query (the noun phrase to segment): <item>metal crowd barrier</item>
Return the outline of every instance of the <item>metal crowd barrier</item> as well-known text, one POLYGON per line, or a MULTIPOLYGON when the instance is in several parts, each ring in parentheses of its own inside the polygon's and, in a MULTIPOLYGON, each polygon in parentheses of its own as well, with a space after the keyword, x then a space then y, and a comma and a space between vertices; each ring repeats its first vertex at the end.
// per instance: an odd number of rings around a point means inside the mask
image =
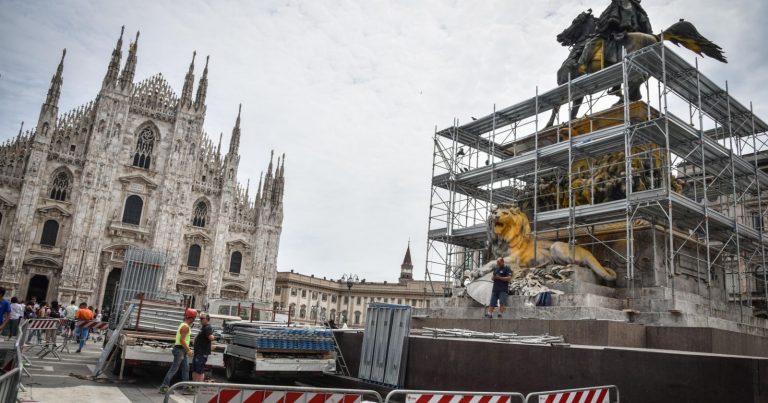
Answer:
POLYGON ((61 358, 56 351, 57 349, 56 339, 62 326, 67 326, 68 322, 67 318, 36 318, 34 319, 28 319, 27 322, 28 330, 34 330, 46 332, 52 332, 53 336, 53 340, 50 343, 46 334, 46 342, 39 345, 41 350, 38 354, 38 358, 42 359, 43 358, 50 354, 59 361, 61 358))
POLYGON ((563 403, 572 402, 595 403, 620 403, 618 386, 612 385, 600 386, 561 390, 538 392, 530 393, 525 399, 525 403, 563 403), (537 398, 537 400, 532 399, 537 398))
POLYGON ((268 402, 277 402, 288 401, 296 403, 362 403, 364 395, 370 402, 372 397, 377 403, 383 403, 381 395, 375 391, 362 389, 319 388, 311 387, 295 387, 287 386, 197 382, 179 382, 170 387, 163 402, 168 403, 171 395, 174 391, 183 387, 190 387, 195 388, 195 403, 241 403, 249 401, 268 402))
POLYGON ((514 403, 518 402, 522 403, 526 402, 526 397, 520 393, 514 392, 494 392, 472 391, 445 391, 423 390, 411 390, 400 389, 394 390, 387 394, 384 403, 391 403, 394 396, 405 395, 404 403, 456 402, 462 402, 467 401, 472 402, 479 401, 485 403, 514 403))
POLYGON ((26 390, 21 383, 22 373, 27 370, 24 367, 24 358, 21 353, 25 332, 22 330, 26 329, 26 324, 20 324, 17 334, 17 338, 14 345, 15 355, 10 361, 12 368, 0 376, 0 402, 14 402, 17 400, 18 390, 26 390))

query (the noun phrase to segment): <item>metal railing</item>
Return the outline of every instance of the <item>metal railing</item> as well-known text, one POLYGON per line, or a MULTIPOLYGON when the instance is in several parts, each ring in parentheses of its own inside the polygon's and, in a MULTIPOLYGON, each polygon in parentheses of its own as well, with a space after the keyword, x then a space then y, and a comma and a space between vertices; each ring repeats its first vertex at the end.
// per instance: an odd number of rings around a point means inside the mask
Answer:
POLYGON ((335 401, 342 401, 346 403, 363 403, 363 397, 375 399, 377 403, 384 403, 381 395, 376 391, 364 389, 324 388, 308 387, 299 387, 268 385, 258 385, 223 383, 193 382, 178 382, 169 388, 163 402, 168 403, 171 395, 175 390, 183 388, 195 388, 195 402, 214 402, 241 403, 260 393, 265 395, 269 392, 271 399, 276 392, 285 394, 294 393, 302 394, 304 396, 293 396, 290 400, 296 403, 306 403, 320 394, 331 395, 343 395, 344 399, 331 399, 335 401))
POLYGON ((596 403, 620 403, 619 392, 617 385, 607 385, 601 386, 560 390, 537 392, 531 393, 526 396, 525 401, 527 403, 550 402, 555 403, 575 402, 596 403))
POLYGON ((522 403, 526 402, 526 397, 520 393, 514 392, 494 392, 472 391, 446 391, 424 390, 413 390, 400 389, 394 390, 387 394, 384 403, 388 403, 392 402, 394 397, 400 395, 405 395, 405 403, 415 403, 421 401, 451 401, 462 401, 467 400, 462 398, 485 398, 480 401, 486 401, 489 403, 514 403, 516 400, 522 403))
POLYGON ((24 390, 24 388, 21 382, 21 377, 24 370, 23 357, 21 353, 21 349, 23 345, 24 333, 22 329, 26 327, 24 324, 20 324, 17 334, 17 338, 14 347, 15 356, 11 358, 14 368, 5 373, 0 376, 0 402, 14 402, 16 401, 19 389, 24 390))

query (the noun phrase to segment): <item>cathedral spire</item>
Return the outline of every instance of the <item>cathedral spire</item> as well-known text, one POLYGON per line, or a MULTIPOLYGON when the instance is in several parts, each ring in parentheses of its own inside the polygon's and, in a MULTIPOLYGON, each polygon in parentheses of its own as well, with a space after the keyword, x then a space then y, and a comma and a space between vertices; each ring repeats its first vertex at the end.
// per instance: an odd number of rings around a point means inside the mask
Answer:
POLYGON ((114 87, 118 78, 119 70, 119 66, 122 54, 122 42, 124 30, 125 26, 122 26, 120 36, 118 40, 115 48, 112 53, 111 59, 109 64, 108 69, 103 81, 102 88, 114 87))
POLYGON ((192 96, 194 76, 194 63, 196 55, 196 51, 193 51, 193 56, 187 73, 185 77, 185 82, 182 91, 180 102, 180 106, 183 108, 188 107, 192 105, 192 96))
POLYGON ((207 86, 208 82, 207 80, 209 56, 207 56, 204 70, 200 80, 199 81, 198 88, 195 100, 194 106, 197 111, 201 110, 205 106, 205 102, 207 91, 207 86))
POLYGON ((51 80, 51 84, 48 91, 45 103, 45 105, 56 107, 58 107, 58 103, 60 95, 62 83, 63 83, 62 75, 63 71, 63 64, 66 53, 66 49, 63 49, 62 56, 56 72, 51 80))
POLYGON ((136 54, 137 50, 137 46, 140 33, 141 32, 137 31, 135 41, 129 45, 129 51, 128 56, 126 62, 119 79, 120 88, 125 89, 131 85, 132 85, 136 66, 137 58, 136 54))
POLYGON ((229 154, 234 155, 238 153, 240 141, 240 132, 241 110, 242 104, 239 104, 238 114, 235 125, 233 129, 229 147, 229 154))
POLYGON ((250 182, 250 178, 248 178, 247 181, 247 183, 245 191, 245 200, 246 204, 248 203, 249 199, 249 192, 250 182))
POLYGON ((217 148, 216 155, 219 156, 221 155, 221 145, 223 136, 223 132, 220 132, 220 136, 217 148))
POLYGON ((20 127, 17 137, 18 138, 20 138, 22 134, 24 125, 24 121, 22 121, 20 127))

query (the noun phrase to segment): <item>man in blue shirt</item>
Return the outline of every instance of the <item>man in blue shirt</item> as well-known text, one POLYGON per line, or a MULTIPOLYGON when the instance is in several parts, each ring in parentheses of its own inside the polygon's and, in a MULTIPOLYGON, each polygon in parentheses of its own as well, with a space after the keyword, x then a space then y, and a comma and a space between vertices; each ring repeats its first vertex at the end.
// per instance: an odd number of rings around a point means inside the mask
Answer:
POLYGON ((492 319, 495 308, 499 305, 499 312, 497 317, 501 319, 506 307, 509 287, 509 283, 512 278, 512 271, 509 266, 504 264, 504 259, 500 257, 496 260, 496 265, 493 269, 493 276, 492 274, 493 285, 490 304, 488 310, 484 316, 492 319))

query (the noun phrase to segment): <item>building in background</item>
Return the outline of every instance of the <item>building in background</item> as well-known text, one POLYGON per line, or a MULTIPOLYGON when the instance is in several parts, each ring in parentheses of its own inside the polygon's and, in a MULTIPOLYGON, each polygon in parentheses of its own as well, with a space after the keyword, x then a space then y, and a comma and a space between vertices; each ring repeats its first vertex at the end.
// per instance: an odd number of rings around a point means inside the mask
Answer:
POLYGON ((134 83, 139 34, 128 47, 128 56, 121 70, 122 31, 108 64, 101 88, 95 100, 61 115, 57 106, 63 83, 64 53, 53 78, 35 127, 0 145, 0 285, 9 290, 5 295, 61 301, 82 300, 98 307, 108 307, 119 278, 126 248, 137 247, 160 251, 166 255, 167 265, 163 286, 166 291, 182 293, 193 299, 195 306, 203 306, 208 298, 230 298, 270 304, 273 296, 277 254, 283 219, 284 157, 270 162, 252 200, 248 184, 243 188, 237 180, 240 157, 240 110, 232 130, 228 150, 221 150, 221 135, 217 147, 203 130, 206 108, 208 58, 194 93, 194 53, 179 97, 161 73, 134 83))
POLYGON ((400 269, 400 276, 397 282, 369 282, 363 279, 348 282, 346 274, 343 279, 332 280, 293 272, 278 272, 275 287, 273 307, 278 310, 291 310, 291 322, 311 324, 320 324, 327 320, 333 319, 338 324, 346 323, 352 327, 361 327, 365 325, 367 306, 371 303, 386 303, 410 305, 415 308, 429 307, 430 298, 443 297, 442 289, 437 293, 433 291, 429 282, 413 279, 413 267, 409 245, 400 269))

